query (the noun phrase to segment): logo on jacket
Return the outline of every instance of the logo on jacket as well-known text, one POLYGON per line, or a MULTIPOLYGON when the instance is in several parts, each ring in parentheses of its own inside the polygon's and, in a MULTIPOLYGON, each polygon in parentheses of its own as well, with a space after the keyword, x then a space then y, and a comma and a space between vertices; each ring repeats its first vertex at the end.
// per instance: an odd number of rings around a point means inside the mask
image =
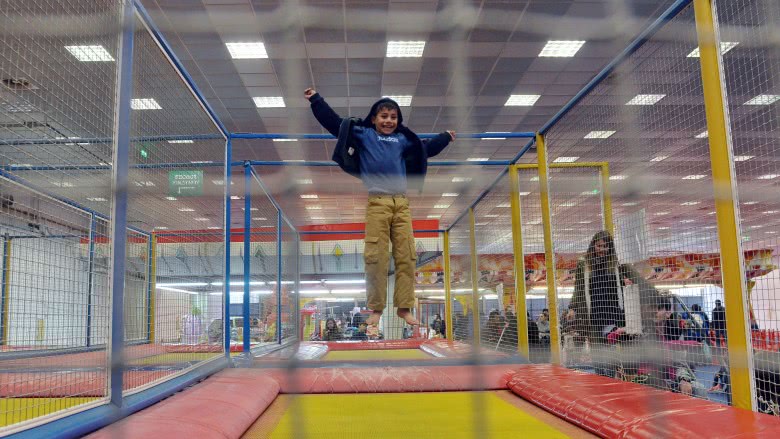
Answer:
POLYGON ((392 142, 399 143, 399 139, 397 137, 387 136, 382 136, 378 134, 377 133, 377 138, 379 141, 392 142))

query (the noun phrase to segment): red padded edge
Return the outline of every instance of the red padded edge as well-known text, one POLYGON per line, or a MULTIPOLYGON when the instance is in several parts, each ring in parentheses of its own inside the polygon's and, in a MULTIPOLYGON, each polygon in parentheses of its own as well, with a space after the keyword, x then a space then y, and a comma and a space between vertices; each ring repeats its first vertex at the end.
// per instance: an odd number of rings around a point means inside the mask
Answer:
POLYGON ((729 438, 780 438, 780 419, 770 416, 727 406, 670 392, 551 365, 525 365, 517 367, 517 372, 509 379, 508 386, 514 393, 564 419, 605 438, 699 437, 703 434, 708 437, 729 438))
MULTIPOLYGON (((454 341, 443 339, 425 340, 419 348, 435 357, 458 358, 463 358, 475 355, 474 350, 474 346, 458 341, 454 341)), ((507 355, 503 353, 483 348, 478 348, 476 353, 480 358, 493 357, 506 357, 507 355)))
POLYGON ((367 341, 348 341, 326 342, 310 342, 313 344, 323 344, 327 346, 330 351, 365 350, 377 350, 418 349, 425 340, 419 339, 405 339, 403 340, 389 340, 367 341))
POLYGON ((507 389, 507 380, 514 374, 517 365, 485 365, 479 366, 376 367, 368 368, 305 368, 292 370, 272 369, 245 369, 241 371, 251 376, 271 375, 279 384, 281 393, 388 393, 493 390, 507 389))
POLYGON ((87 436, 91 439, 112 439, 118 437, 126 439, 175 438, 179 437, 198 438, 239 438, 248 429, 273 401, 279 393, 279 384, 267 376, 257 375, 249 379, 238 369, 226 369, 202 382, 140 412, 87 436))
MULTIPOLYGON (((107 377, 104 371, 87 372, 83 371, 76 371, 67 373, 43 372, 0 373, 0 397, 99 397, 106 396, 107 377)), ((125 371, 123 386, 127 390, 144 385, 178 372, 174 370, 169 371, 125 371)))

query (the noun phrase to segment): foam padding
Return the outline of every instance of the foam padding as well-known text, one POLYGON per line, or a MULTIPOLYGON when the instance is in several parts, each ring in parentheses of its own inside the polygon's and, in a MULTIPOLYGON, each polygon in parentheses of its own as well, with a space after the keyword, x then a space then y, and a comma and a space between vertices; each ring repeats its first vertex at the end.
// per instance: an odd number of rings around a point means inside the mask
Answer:
MULTIPOLYGON (((67 371, 19 372, 0 373, 0 397, 69 397, 73 396, 84 397, 101 397, 106 395, 107 381, 107 374, 103 371, 67 371)), ((174 370, 162 370, 158 371, 125 371, 124 376, 123 389, 127 390, 144 385, 178 372, 174 370)))
POLYGON ((327 353, 323 358, 324 361, 372 361, 395 360, 431 360, 434 358, 420 349, 387 349, 385 350, 363 350, 333 351, 327 353))
POLYGON ((498 358, 507 357, 506 354, 493 350, 482 348, 476 348, 473 346, 462 342, 443 339, 435 339, 425 341, 420 345, 420 349, 436 357, 453 358, 465 358, 473 356, 477 356, 481 358, 498 358))
POLYGON ((517 372, 508 381, 508 388, 514 393, 570 422, 605 438, 699 437, 705 433, 707 437, 730 438, 780 438, 780 418, 735 408, 688 396, 551 365, 525 365, 517 368, 517 372))
POLYGON ((327 345, 329 351, 354 350, 372 350, 395 349, 418 349, 425 340, 419 339, 405 339, 403 340, 388 340, 366 341, 348 341, 326 342, 309 342, 313 344, 327 345))
POLYGON ((272 369, 249 369, 242 372, 258 376, 267 375, 272 377, 280 384, 280 393, 306 393, 310 394, 329 393, 382 393, 492 390, 506 389, 508 379, 515 373, 516 365, 483 365, 479 366, 434 366, 418 367, 414 366, 357 368, 304 368, 292 370, 272 369))
POLYGON ((186 437, 202 439, 217 438, 239 438, 275 399, 279 391, 279 384, 269 377, 257 375, 250 379, 238 369, 226 369, 214 375, 206 380, 140 412, 87 436, 91 439, 111 439, 119 436, 125 439, 140 439, 186 437))

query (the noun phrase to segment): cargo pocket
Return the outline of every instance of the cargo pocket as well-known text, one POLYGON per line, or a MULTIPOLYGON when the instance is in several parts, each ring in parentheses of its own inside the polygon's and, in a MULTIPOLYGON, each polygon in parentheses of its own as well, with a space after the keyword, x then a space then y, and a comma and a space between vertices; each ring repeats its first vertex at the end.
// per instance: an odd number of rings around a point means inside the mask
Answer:
POLYGON ((378 263, 379 257, 379 250, 378 237, 373 237, 365 236, 364 260, 365 264, 374 264, 378 263))
POLYGON ((411 260, 417 260, 415 241, 413 234, 408 241, 409 243, 410 252, 410 256, 411 260))

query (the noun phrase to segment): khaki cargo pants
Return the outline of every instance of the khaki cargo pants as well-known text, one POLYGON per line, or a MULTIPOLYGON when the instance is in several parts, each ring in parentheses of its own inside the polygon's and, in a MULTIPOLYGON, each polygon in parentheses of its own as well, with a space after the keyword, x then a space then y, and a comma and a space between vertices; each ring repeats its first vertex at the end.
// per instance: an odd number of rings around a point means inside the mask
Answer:
POLYGON ((412 221, 408 199, 403 195, 369 195, 366 213, 366 230, 364 255, 366 276, 367 298, 367 307, 374 311, 383 311, 386 306, 387 286, 389 263, 389 243, 392 242, 395 273, 394 306, 398 308, 413 308, 415 304, 414 283, 414 276, 416 265, 416 251, 412 228, 412 221))

